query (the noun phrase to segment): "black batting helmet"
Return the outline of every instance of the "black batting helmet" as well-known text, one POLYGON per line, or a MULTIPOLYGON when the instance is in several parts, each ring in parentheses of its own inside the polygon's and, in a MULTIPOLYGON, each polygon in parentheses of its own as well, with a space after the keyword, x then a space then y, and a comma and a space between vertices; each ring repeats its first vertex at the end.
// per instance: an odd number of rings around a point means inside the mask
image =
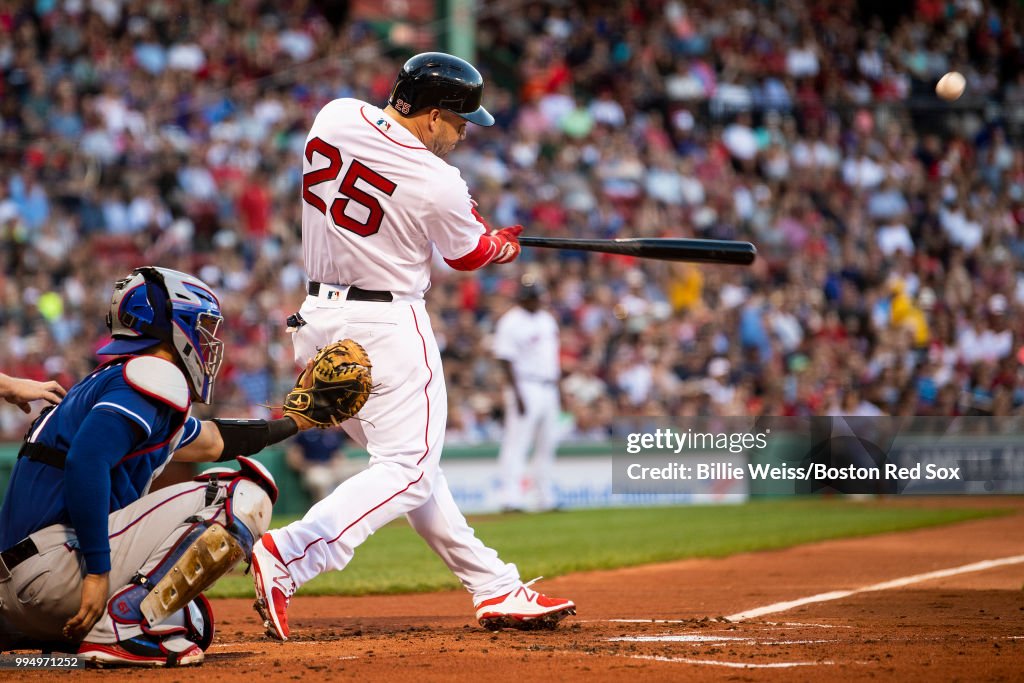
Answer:
POLYGON ((403 65, 393 86, 388 103, 404 116, 409 116, 424 108, 433 107, 450 111, 473 123, 483 126, 494 125, 494 118, 481 104, 483 85, 483 79, 478 70, 465 60, 449 54, 437 52, 428 52, 413 56, 403 65))

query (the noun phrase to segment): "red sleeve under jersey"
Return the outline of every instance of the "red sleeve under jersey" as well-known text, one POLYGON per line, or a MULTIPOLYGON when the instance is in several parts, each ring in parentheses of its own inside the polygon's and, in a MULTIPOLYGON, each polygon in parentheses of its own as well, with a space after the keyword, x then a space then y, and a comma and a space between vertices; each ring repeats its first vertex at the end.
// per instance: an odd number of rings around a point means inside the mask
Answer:
POLYGON ((474 207, 471 214, 480 222, 487 232, 481 235, 477 244, 473 251, 457 259, 445 259, 446 263, 454 269, 462 271, 470 271, 478 269, 488 264, 499 254, 501 246, 500 239, 489 234, 492 230, 484 219, 474 207))

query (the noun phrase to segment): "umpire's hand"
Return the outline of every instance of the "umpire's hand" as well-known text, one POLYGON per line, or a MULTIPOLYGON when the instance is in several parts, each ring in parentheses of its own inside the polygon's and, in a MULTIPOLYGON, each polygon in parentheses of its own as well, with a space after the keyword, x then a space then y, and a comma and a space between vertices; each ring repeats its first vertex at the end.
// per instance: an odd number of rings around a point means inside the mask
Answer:
POLYGON ((101 616, 107 603, 109 594, 109 573, 102 574, 86 574, 82 584, 82 593, 80 609, 75 615, 68 620, 63 629, 63 635, 70 640, 79 641, 83 640, 101 616))
POLYGON ((0 374, 0 396, 10 403, 16 405, 25 413, 31 413, 30 401, 43 399, 52 404, 60 403, 61 399, 66 393, 65 389, 58 383, 54 381, 40 382, 28 379, 15 378, 0 374))

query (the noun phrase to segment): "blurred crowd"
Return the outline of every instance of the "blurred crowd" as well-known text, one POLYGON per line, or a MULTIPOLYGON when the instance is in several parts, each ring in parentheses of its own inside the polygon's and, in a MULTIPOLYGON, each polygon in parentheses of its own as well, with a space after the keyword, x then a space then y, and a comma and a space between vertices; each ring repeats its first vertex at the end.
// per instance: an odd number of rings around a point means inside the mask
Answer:
MULTIPOLYGON (((498 125, 475 128, 452 156, 492 225, 524 224, 527 233, 593 237, 670 236, 750 240, 760 249, 753 267, 698 266, 528 248, 516 264, 463 275, 438 262, 428 303, 443 352, 450 398, 449 443, 493 441, 500 435, 501 376, 489 348, 495 319, 510 306, 523 274, 547 283, 547 305, 561 323, 565 424, 572 439, 605 439, 620 415, 1012 414, 1021 412, 1024 182, 1024 12, 1016 3, 928 0, 893 4, 883 17, 868 12, 882 3, 731 0, 531 3, 501 0, 478 6, 477 62, 488 81, 484 98, 498 125), (935 99, 934 82, 951 68, 967 76, 967 94, 955 104, 935 99)), ((383 105, 402 60, 423 46, 402 44, 410 33, 347 15, 343 3, 177 0, 0 0, 0 371, 71 384, 96 365, 112 283, 137 265, 156 264, 197 273, 223 295, 227 354, 212 409, 222 415, 268 414, 296 373, 283 323, 305 296, 299 232, 302 147, 313 116, 328 100, 352 96, 383 105)), ((0 436, 18 438, 27 425, 20 411, 2 408, 0 436)))

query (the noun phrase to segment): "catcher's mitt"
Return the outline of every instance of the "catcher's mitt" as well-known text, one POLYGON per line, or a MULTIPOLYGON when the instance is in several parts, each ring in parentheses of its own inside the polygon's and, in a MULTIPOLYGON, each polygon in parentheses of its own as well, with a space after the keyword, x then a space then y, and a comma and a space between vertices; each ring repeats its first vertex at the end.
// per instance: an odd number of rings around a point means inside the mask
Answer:
POLYGON ((284 400, 284 414, 296 417, 300 426, 315 426, 322 429, 338 425, 343 421, 356 415, 366 402, 372 389, 371 363, 363 347, 351 339, 346 339, 331 344, 318 351, 298 378, 294 387, 284 400))

